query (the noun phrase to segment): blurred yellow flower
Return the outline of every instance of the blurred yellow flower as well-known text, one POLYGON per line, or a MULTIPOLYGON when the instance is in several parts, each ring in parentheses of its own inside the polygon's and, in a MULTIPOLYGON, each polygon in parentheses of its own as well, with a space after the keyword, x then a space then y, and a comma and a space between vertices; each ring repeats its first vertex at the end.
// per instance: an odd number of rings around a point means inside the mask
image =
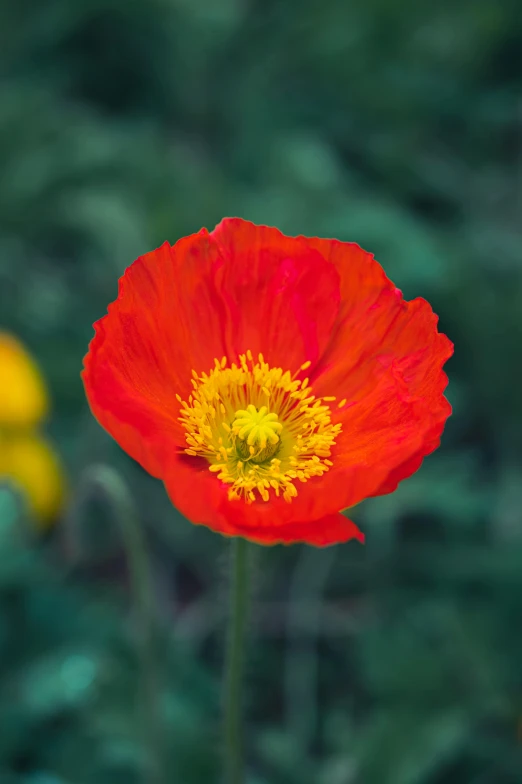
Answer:
POLYGON ((64 502, 65 480, 60 462, 51 445, 35 430, 49 409, 49 399, 43 378, 35 362, 17 338, 0 330, 0 483, 12 484, 16 489, 21 491, 39 528, 45 529, 54 522, 64 502))
POLYGON ((13 336, 0 331, 0 427, 8 429, 34 427, 46 415, 48 408, 48 397, 45 385, 39 369, 20 342, 13 336))
POLYGON ((14 486, 16 490, 21 490, 40 529, 48 528, 55 520, 63 504, 65 492, 65 481, 61 466, 57 456, 48 442, 36 433, 0 434, 0 481, 14 486))

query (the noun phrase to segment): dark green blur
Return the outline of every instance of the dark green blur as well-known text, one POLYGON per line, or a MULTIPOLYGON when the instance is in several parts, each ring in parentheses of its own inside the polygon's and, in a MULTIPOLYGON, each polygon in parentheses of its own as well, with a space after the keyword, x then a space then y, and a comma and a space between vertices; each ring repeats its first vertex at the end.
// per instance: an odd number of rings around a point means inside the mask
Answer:
POLYGON ((234 214, 296 233, 354 240, 373 253, 406 297, 427 297, 457 349, 447 367, 453 412, 439 450, 393 495, 365 502, 351 515, 367 534, 366 547, 353 543, 321 551, 298 546, 258 551, 246 688, 248 784, 520 784, 522 780, 522 20, 517 0, 422 3, 375 0, 127 0, 0 0, 0 326, 21 338, 37 358, 51 389, 53 408, 46 429, 62 456, 73 492, 61 519, 45 537, 36 534, 14 495, 0 493, 0 784, 220 784, 222 746, 219 725, 228 541, 186 522, 170 506, 162 486, 124 455, 91 417, 78 376, 93 326, 117 293, 117 278, 143 252, 234 214), (85 471, 98 464, 110 465, 128 485, 150 547, 156 609, 149 649, 142 646, 149 625, 136 610, 118 528, 119 504, 85 480, 85 471))

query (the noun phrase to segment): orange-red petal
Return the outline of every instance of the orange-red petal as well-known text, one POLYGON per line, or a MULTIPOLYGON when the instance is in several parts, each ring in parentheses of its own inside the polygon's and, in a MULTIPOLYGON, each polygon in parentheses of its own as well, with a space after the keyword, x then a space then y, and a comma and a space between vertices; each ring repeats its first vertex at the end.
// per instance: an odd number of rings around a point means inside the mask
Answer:
MULTIPOLYGON (((297 505, 287 503, 281 498, 274 498, 268 503, 259 501, 248 506, 243 500, 228 500, 228 488, 211 473, 201 459, 182 455, 173 458, 165 476, 166 489, 173 504, 193 523, 207 526, 215 531, 228 536, 239 536, 264 544, 302 542, 319 546, 325 546, 355 538, 363 542, 364 536, 352 521, 335 511, 319 515, 313 507, 302 503, 297 505), (296 515, 299 510, 302 516, 296 515)), ((315 497, 320 501, 320 489, 315 497)))
POLYGON ((261 226, 236 218, 226 218, 210 234, 218 244, 223 262, 214 279, 221 299, 222 322, 225 330, 224 353, 231 357, 250 349, 256 357, 261 351, 269 365, 295 371, 305 360, 315 365, 329 341, 340 303, 339 275, 336 268, 302 238, 287 237, 276 228, 261 226))
POLYGON ((336 266, 341 278, 341 307, 331 340, 312 378, 314 390, 323 395, 334 386, 338 397, 347 401, 337 418, 343 422, 343 431, 337 443, 337 466, 344 476, 351 471, 357 454, 364 450, 376 489, 369 491, 367 482, 362 482, 358 493, 346 499, 348 507, 370 494, 382 494, 393 491, 399 482, 418 469, 424 457, 436 448, 451 408, 443 394, 448 378, 441 368, 453 352, 453 343, 437 331, 438 319, 427 302, 420 298, 406 302, 371 255, 352 243, 312 239, 311 244, 336 266), (382 479, 382 465, 388 469, 382 479), (362 415, 365 407, 369 416, 362 415))
POLYGON ((95 334, 84 362, 83 380, 90 406, 97 419, 126 451, 154 476, 163 477, 165 460, 184 443, 184 433, 178 421, 179 407, 176 394, 186 397, 190 394, 191 368, 211 368, 215 356, 220 356, 222 347, 221 323, 215 308, 215 293, 205 282, 212 265, 220 262, 219 251, 205 229, 182 240, 172 247, 167 242, 158 249, 138 258, 126 271, 119 284, 118 298, 109 306, 107 315, 95 324, 95 334))

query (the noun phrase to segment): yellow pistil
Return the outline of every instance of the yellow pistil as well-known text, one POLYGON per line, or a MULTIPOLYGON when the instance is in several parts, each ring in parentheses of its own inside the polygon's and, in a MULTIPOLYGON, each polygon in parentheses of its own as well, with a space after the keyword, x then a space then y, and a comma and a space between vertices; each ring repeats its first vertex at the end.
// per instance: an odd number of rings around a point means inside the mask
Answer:
POLYGON ((193 391, 186 402, 177 394, 181 407, 179 419, 186 431, 187 455, 204 457, 209 463, 209 470, 216 473, 218 479, 230 485, 229 499, 243 498, 248 504, 256 500, 256 490, 261 500, 268 501, 272 492, 290 502, 297 494, 295 480, 304 482, 329 470, 331 449, 341 430, 341 424, 332 424, 329 403, 336 397, 316 398, 308 385, 309 379, 299 380, 295 377, 311 365, 306 361, 293 376, 279 368, 271 368, 260 353, 256 363, 250 350, 229 367, 226 357, 214 360, 214 367, 208 374, 192 372, 193 391))

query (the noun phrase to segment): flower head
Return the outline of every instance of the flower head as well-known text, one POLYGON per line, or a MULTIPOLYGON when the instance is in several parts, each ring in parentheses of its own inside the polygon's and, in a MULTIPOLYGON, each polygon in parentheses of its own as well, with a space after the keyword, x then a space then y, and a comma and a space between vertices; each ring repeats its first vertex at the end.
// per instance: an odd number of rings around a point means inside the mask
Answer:
POLYGON ((7 333, 0 331, 0 428, 10 429, 29 428, 38 424, 48 411, 48 397, 44 382, 39 370, 31 357, 15 337, 7 333))
POLYGON ((37 526, 43 530, 54 522, 63 504, 65 488, 65 480, 61 464, 55 452, 47 440, 38 433, 37 429, 49 408, 48 393, 41 373, 33 359, 16 337, 0 331, 0 484, 7 483, 22 491, 37 526))
POLYGON ((33 431, 0 436, 0 484, 5 483, 11 485, 17 490, 21 490, 37 527, 41 530, 46 530, 53 524, 62 508, 65 497, 65 480, 61 463, 55 451, 47 440, 33 431))
POLYGON ((151 474, 162 479, 174 504, 189 520, 228 535, 238 535, 263 543, 302 541, 321 546, 364 536, 341 512, 369 496, 388 493, 420 467, 423 457, 436 448, 451 408, 442 394, 448 381, 441 368, 454 349, 450 341, 436 330, 437 319, 425 299, 406 302, 371 255, 353 243, 283 235, 279 230, 237 219, 224 219, 210 234, 206 229, 138 258, 121 279, 117 299, 96 326, 82 376, 92 412, 119 444, 151 474))

